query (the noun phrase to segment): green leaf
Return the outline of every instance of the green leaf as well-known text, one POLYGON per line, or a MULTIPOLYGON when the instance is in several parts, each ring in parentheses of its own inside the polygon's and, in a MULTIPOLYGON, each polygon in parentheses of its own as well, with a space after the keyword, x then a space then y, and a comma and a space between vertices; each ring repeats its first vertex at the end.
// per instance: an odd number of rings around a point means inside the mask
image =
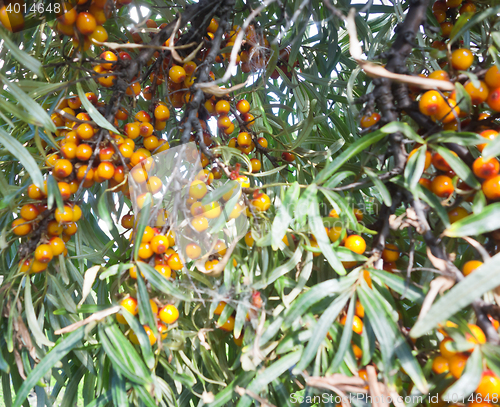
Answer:
POLYGON ((415 141, 421 144, 425 144, 425 140, 412 129, 407 123, 401 122, 391 122, 380 129, 381 132, 385 134, 391 134, 399 132, 403 134, 405 137, 415 141))
POLYGON ((457 175, 461 179, 467 183, 470 187, 477 189, 481 189, 481 184, 474 175, 472 171, 461 159, 446 148, 441 146, 433 146, 434 150, 442 156, 457 175))
POLYGON ((448 131, 444 131, 435 134, 428 138, 427 140, 429 144, 434 143, 454 143, 465 146, 483 144, 486 140, 478 134, 473 132, 462 132, 448 131))
POLYGON ((126 383, 124 379, 115 369, 111 369, 111 393, 114 405, 119 406, 127 406, 128 402, 126 390, 126 383))
POLYGON ((346 319, 345 323, 343 327, 342 334, 339 345, 337 349, 333 360, 328 370, 328 373, 332 373, 336 372, 342 363, 350 345, 353 331, 352 326, 356 305, 356 299, 354 295, 350 301, 349 306, 347 312, 346 319))
POLYGON ((76 346, 81 342, 84 337, 84 327, 80 327, 75 331, 65 337, 60 339, 57 344, 33 369, 17 392, 13 407, 21 407, 31 390, 45 375, 48 371, 52 368, 76 346))
POLYGON ((325 167, 315 178, 314 182, 319 184, 324 182, 330 178, 338 169, 350 159, 369 147, 371 145, 382 139, 386 136, 386 133, 379 130, 372 133, 370 133, 357 140, 325 167))
POLYGON ((379 278, 390 288, 398 293, 402 295, 404 294, 406 298, 415 303, 422 303, 425 297, 423 291, 419 288, 414 285, 412 281, 408 281, 408 286, 405 278, 399 275, 382 270, 374 269, 370 269, 370 274, 379 278))
POLYGON ((134 242, 133 257, 136 262, 138 259, 138 255, 140 246, 144 232, 149 221, 150 211, 152 204, 152 197, 151 193, 147 193, 147 195, 143 207, 142 207, 138 216, 137 225, 135 231, 134 242))
POLYGON ((472 106, 471 96, 468 94, 464 87, 459 81, 455 82, 456 96, 457 103, 460 110, 462 112, 470 113, 472 106))
POLYGON ((443 232, 446 236, 453 237, 462 237, 479 235, 493 231, 500 228, 500 202, 489 204, 479 213, 472 214, 454 223, 443 232))
MULTIPOLYGON (((286 355, 277 360, 271 365, 257 375, 247 387, 247 389, 255 394, 258 394, 272 382, 284 374, 288 370, 297 363, 301 355, 301 351, 296 351, 286 355)), ((237 405, 237 407, 250 407, 253 403, 253 399, 247 395, 243 395, 237 405)))
POLYGON ((26 68, 30 70, 41 78, 45 77, 42 68, 42 63, 37 59, 31 56, 25 51, 24 51, 16 44, 11 40, 9 36, 2 27, 0 30, 0 37, 4 42, 3 48, 7 50, 26 68))
POLYGON ((477 269, 453 287, 436 301, 426 315, 419 319, 417 321, 410 332, 411 337, 417 338, 425 334, 437 326, 438 324, 447 320, 452 316, 472 303, 475 299, 480 298, 487 292, 500 284, 500 252, 485 262, 477 269))
POLYGON ((38 188, 44 190, 44 183, 42 174, 36 162, 25 147, 17 140, 7 133, 4 129, 0 128, 0 142, 13 156, 17 158, 27 171, 30 175, 33 182, 38 188))
MULTIPOLYGON (((100 127, 108 130, 116 134, 120 134, 120 131, 115 128, 96 108, 94 105, 92 105, 86 96, 81 84, 81 82, 77 82, 76 86, 78 95, 81 101, 83 106, 94 122, 100 127)), ((94 79, 89 78, 89 81, 92 81, 94 79)))
POLYGON ((333 269, 340 275, 345 275, 346 273, 345 268, 337 257, 335 252, 332 247, 330 240, 327 234, 321 217, 319 211, 319 204, 316 197, 313 202, 311 202, 309 215, 308 218, 308 222, 312 233, 316 238, 319 248, 333 269))
POLYGON ((294 182, 287 191, 281 205, 278 210, 272 225, 272 242, 273 248, 277 247, 282 240, 289 226, 293 219, 294 209, 300 193, 300 187, 298 182, 294 182))
POLYGON ((28 275, 25 281, 25 291, 24 302, 27 322, 30 330, 36 341, 39 346, 43 345, 51 347, 55 344, 47 338, 42 331, 38 323, 36 315, 34 310, 32 297, 31 290, 31 280, 28 275))
MULTIPOLYGON (((427 148, 425 144, 418 148, 416 153, 411 156, 408 161, 404 171, 404 177, 407 184, 410 190, 414 191, 424 171, 425 167, 426 156, 427 148)), ((392 205, 386 203, 386 206, 390 206, 392 205)))
POLYGON ((321 344, 326 338, 329 329, 344 307, 350 297, 350 293, 344 293, 337 297, 328 307, 322 314, 317 323, 312 329, 312 335, 303 353, 297 366, 293 369, 292 373, 296 374, 304 370, 315 357, 321 344))
MULTIPOLYGON (((456 41, 468 30, 480 22, 490 17, 497 16, 500 11, 500 6, 499 5, 487 8, 483 11, 477 13, 471 18, 467 21, 457 30, 453 32, 453 37, 450 36, 450 40, 449 44, 452 45, 456 41)), ((467 17, 463 18, 467 20, 467 17)))
POLYGON ((4 76, 0 73, 0 79, 9 92, 19 103, 30 114, 36 117, 43 125, 48 131, 55 133, 57 129, 51 119, 46 110, 24 92, 22 90, 15 82, 11 82, 4 76))
POLYGON ((296 250, 291 258, 285 263, 273 270, 271 274, 267 278, 265 277, 261 280, 253 284, 253 288, 257 290, 262 289, 266 287, 275 281, 280 277, 286 274, 296 267, 302 257, 303 249, 300 245, 296 250))
MULTIPOLYGON (((487 160, 491 158, 496 157, 500 154, 500 139, 499 137, 495 137, 494 139, 488 142, 487 143, 485 148, 483 149, 482 154, 483 158, 487 160)), ((483 140, 484 143, 484 138, 480 136, 483 140)))
MULTIPOLYGON (((146 285, 142 276, 139 272, 137 275, 137 281, 138 291, 137 291, 139 310, 139 316, 142 322, 147 324, 150 328, 155 329, 156 325, 153 314, 149 298, 149 294, 146 285)), ((151 368, 151 366, 147 366, 151 368)))
POLYGON ((384 183, 379 179, 378 174, 366 167, 365 166, 364 171, 369 177, 372 181, 374 185, 377 189, 381 195, 383 201, 386 206, 391 207, 392 203, 392 198, 390 193, 384 183))

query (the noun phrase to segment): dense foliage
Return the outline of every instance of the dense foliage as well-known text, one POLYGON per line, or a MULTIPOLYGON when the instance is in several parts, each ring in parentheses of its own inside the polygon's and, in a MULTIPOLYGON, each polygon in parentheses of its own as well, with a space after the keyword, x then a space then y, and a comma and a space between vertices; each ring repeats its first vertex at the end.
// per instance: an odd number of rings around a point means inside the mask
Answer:
POLYGON ((351 5, 348 1, 224 0, 88 0, 42 3, 4 0, 1 7, 0 186, 0 305, 0 368, 5 406, 28 406, 28 395, 35 391, 37 405, 193 406, 388 405, 402 406, 459 404, 485 406, 498 403, 500 395, 499 299, 500 191, 500 136, 499 6, 455 0, 397 0, 390 6, 373 2, 351 5))

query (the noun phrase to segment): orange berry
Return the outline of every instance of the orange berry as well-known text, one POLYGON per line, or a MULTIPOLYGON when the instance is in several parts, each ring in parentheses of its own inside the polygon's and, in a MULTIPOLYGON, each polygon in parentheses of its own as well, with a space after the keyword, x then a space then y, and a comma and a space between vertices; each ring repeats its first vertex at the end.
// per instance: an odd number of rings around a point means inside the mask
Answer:
POLYGON ((387 243, 382 253, 382 257, 385 263, 386 262, 395 262, 399 259, 400 253, 398 246, 389 243, 388 245, 387 243))
POLYGON ((76 150, 76 158, 81 161, 88 161, 91 157, 93 153, 93 149, 87 144, 79 144, 76 150))
POLYGON ((178 254, 176 253, 174 253, 168 257, 167 263, 170 268, 175 271, 178 271, 182 269, 183 268, 183 264, 178 254))
POLYGON ((449 369, 448 360, 442 356, 437 356, 433 361, 432 366, 432 370, 437 374, 449 373, 449 369))
POLYGON ((359 318, 363 318, 365 314, 364 308, 360 301, 358 300, 356 301, 355 310, 355 316, 356 314, 359 318))
MULTIPOLYGON (((428 169, 430 167, 432 160, 432 156, 431 152, 427 151, 426 150, 426 155, 425 162, 424 171, 428 169)), ((407 161, 408 160, 418 151, 418 149, 414 149, 409 153, 407 161)))
POLYGON ((146 138, 152 135, 154 131, 154 128, 152 124, 147 122, 143 122, 139 127, 139 131, 141 136, 145 138, 146 138))
POLYGON ((465 276, 467 276, 473 272, 483 264, 481 261, 475 260, 469 260, 471 261, 467 261, 463 266, 462 271, 465 276))
POLYGON ((364 239, 361 236, 357 235, 350 235, 350 236, 346 238, 345 245, 345 247, 358 254, 362 254, 365 252, 366 248, 366 243, 364 239))
POLYGON ((77 17, 76 20, 76 26, 80 33, 84 35, 88 35, 92 33, 95 29, 97 25, 95 17, 90 13, 88 12, 80 12, 77 17))
POLYGON ((166 324, 172 324, 176 322, 179 316, 179 312, 177 308, 173 305, 168 304, 159 311, 159 316, 160 320, 166 324))
POLYGON ((449 123, 458 120, 460 112, 460 109, 456 101, 450 98, 446 100, 444 104, 440 107, 434 116, 436 119, 444 123, 449 123))
MULTIPOLYGON (((362 334, 363 330, 363 323, 361 319, 356 315, 353 316, 352 328, 354 332, 360 335, 362 334)), ((343 316, 340 321, 341 326, 342 325, 345 325, 347 318, 347 316, 343 316)))
POLYGON ((49 244, 52 251, 53 256, 58 256, 64 252, 66 248, 64 241, 60 238, 56 236, 54 236, 49 240, 49 244))
POLYGON ((252 139, 251 135, 249 133, 245 132, 242 132, 238 134, 237 141, 238 145, 242 147, 247 147, 251 145, 252 139))
POLYGON ((491 158, 488 160, 486 160, 482 157, 478 157, 474 162, 472 168, 474 173, 477 177, 487 179, 496 176, 500 171, 500 164, 496 158, 491 158))
POLYGON ((160 104, 155 108, 154 113, 154 115, 157 120, 163 120, 161 121, 168 120, 170 117, 170 112, 167 106, 162 104, 160 104))
POLYGON ((426 115, 431 116, 437 113, 441 107, 446 103, 443 98, 439 92, 431 90, 424 93, 421 97, 419 101, 419 108, 421 113, 426 115))
POLYGON ((217 30, 219 26, 219 24, 213 17, 208 27, 207 28, 207 32, 211 33, 215 33, 217 30))
POLYGON ((154 253, 158 254, 162 254, 165 253, 169 246, 168 238, 165 237, 167 236, 162 235, 158 235, 154 237, 153 237, 151 241, 151 247, 154 253))
POLYGON ((255 209, 260 212, 264 212, 268 210, 270 208, 271 204, 271 203, 270 199, 268 195, 264 193, 260 193, 252 199, 251 203, 254 209, 255 209))
POLYGON ((105 51, 100 54, 100 57, 102 60, 109 61, 105 63, 101 63, 101 66, 106 70, 110 70, 114 69, 116 62, 118 59, 118 57, 114 52, 110 51, 105 51))
POLYGON ((469 13, 475 13, 476 11, 476 5, 470 2, 466 2, 461 6, 460 11, 459 9, 460 14, 469 13))
POLYGON ((467 324, 468 327, 471 332, 472 333, 466 333, 465 335, 467 342, 469 342, 474 345, 478 344, 482 344, 486 343, 486 337, 483 331, 477 325, 473 324, 467 324))
POLYGON ((227 332, 230 332, 234 330, 235 320, 233 316, 230 316, 226 322, 219 326, 219 328, 227 332))
MULTIPOLYGON (((498 132, 494 130, 488 129, 489 130, 485 130, 479 133, 480 135, 490 141, 494 139, 498 136, 499 133, 498 132)), ((483 144, 477 145, 478 150, 482 152, 485 147, 486 147, 487 143, 483 144)))
POLYGON ((440 24, 441 31, 441 35, 446 38, 449 37, 454 26, 453 23, 449 22, 444 22, 440 24))
POLYGON ((451 57, 451 62, 454 69, 459 70, 466 70, 472 65, 474 61, 474 57, 472 53, 469 49, 460 48, 453 51, 451 57))
POLYGON ((254 243, 254 240, 250 231, 245 235, 244 240, 247 246, 252 247, 253 247, 254 243))
POLYGON ((82 123, 77 127, 76 131, 78 136, 79 137, 84 140, 87 140, 93 137, 95 133, 94 129, 90 124, 86 123, 82 123))
POLYGON ((495 111, 500 111, 500 88, 494 88, 496 89, 492 89, 487 98, 487 103, 490 108, 495 111))
POLYGON ((191 220, 191 224, 196 231, 201 232, 207 230, 209 226, 207 218, 203 216, 196 216, 191 220))
POLYGON ((493 177, 486 180, 482 185, 482 190, 486 197, 487 198, 491 200, 496 200, 500 198, 500 175, 498 175, 493 177))
POLYGON ((139 249, 138 256, 142 259, 148 259, 153 255, 153 251, 150 244, 148 243, 141 243, 139 249))
POLYGON ((236 105, 236 109, 237 109, 239 113, 244 114, 248 113, 250 110, 250 106, 249 102, 244 99, 242 99, 238 101, 236 105))
POLYGON ((471 80, 464 85, 464 88, 471 98, 472 105, 478 105, 484 102, 488 99, 489 91, 488 87, 485 82, 479 80, 479 87, 475 86, 471 80))
POLYGON ((363 128, 367 128, 371 127, 380 121, 381 117, 380 113, 375 112, 370 115, 369 116, 365 115, 361 118, 360 122, 360 126, 363 128))
POLYGON ((54 175, 59 178, 65 178, 69 176, 72 172, 73 170, 73 166, 72 164, 69 160, 65 159, 61 159, 57 160, 54 166, 53 171, 54 175))
POLYGON ((488 87, 494 89, 500 87, 500 72, 496 65, 492 65, 487 71, 485 75, 484 80, 488 87))
POLYGON ((195 243, 191 243, 186 246, 186 254, 188 258, 193 259, 199 258, 201 254, 201 249, 199 245, 195 243))
POLYGON ((38 273, 47 269, 47 263, 44 263, 34 260, 31 266, 31 273, 38 273))
POLYGON ((260 171, 262 167, 261 161, 259 160, 260 159, 254 158, 250 160, 251 163, 252 173, 256 173, 260 171))
POLYGON ((109 179, 113 178, 114 172, 115 172, 115 168, 113 164, 105 161, 106 162, 101 162, 97 168, 97 172, 98 176, 105 180, 109 180, 109 179))
POLYGON ((491 370, 485 370, 482 375, 481 380, 475 392, 477 396, 478 396, 484 399, 488 398, 490 399, 494 397, 498 397, 500 393, 500 378, 494 374, 491 370))
POLYGON ((431 191, 431 187, 432 183, 430 179, 424 178, 423 177, 419 179, 419 184, 430 191, 431 191))
POLYGON ((205 183, 203 181, 199 180, 194 180, 191 184, 189 188, 189 195, 194 198, 198 200, 202 199, 206 194, 207 192, 207 187, 205 183))
POLYGON ((43 263, 48 263, 52 260, 53 256, 53 252, 51 246, 48 244, 41 244, 36 248, 34 256, 36 261, 43 263))
POLYGON ((448 217, 451 224, 452 224, 468 216, 469 214, 467 210, 465 208, 461 207, 456 207, 448 212, 448 217))
POLYGON ((20 216, 27 221, 34 220, 40 213, 40 212, 36 206, 32 204, 27 204, 22 206, 20 212, 20 216))
POLYGON ((28 194, 29 198, 36 200, 38 200, 44 197, 45 195, 40 188, 39 188, 34 184, 30 184, 28 188, 28 194))
POLYGON ((171 275, 171 270, 169 266, 163 264, 159 264, 154 267, 156 271, 157 271, 164 277, 168 279, 171 275))
POLYGON ((215 108, 215 110, 217 114, 222 115, 226 115, 229 113, 230 109, 230 103, 225 100, 220 100, 216 103, 215 108))
POLYGON ((55 220, 59 223, 72 222, 73 220, 73 211, 72 207, 68 205, 64 205, 63 209, 61 210, 58 208, 56 208, 54 216, 55 216, 55 220))
POLYGON ((295 155, 289 152, 283 152, 282 155, 282 159, 287 162, 294 162, 295 160, 295 155))
POLYGON ((267 149, 268 147, 268 143, 267 139, 263 138, 265 137, 260 137, 257 139, 257 143, 263 148, 267 149))
POLYGON ((181 83, 185 80, 186 76, 186 72, 183 67, 175 65, 170 68, 169 73, 169 77, 172 82, 177 83, 181 83))
POLYGON ((444 358, 449 359, 454 356, 457 352, 448 350, 446 346, 446 343, 451 342, 453 342, 453 339, 446 337, 441 342, 439 348, 441 354, 444 358))
POLYGON ((94 31, 90 34, 88 38, 93 42, 106 42, 108 39, 108 33, 105 28, 101 26, 97 26, 94 31))
POLYGON ((22 218, 18 218, 12 222, 12 230, 15 235, 20 236, 24 236, 31 232, 32 228, 32 225, 22 218))
POLYGON ((232 123, 230 119, 227 115, 221 115, 217 121, 218 127, 222 129, 227 129, 230 127, 232 123))
POLYGON ((452 180, 450 177, 444 175, 440 175, 435 177, 432 181, 431 188, 432 192, 441 198, 447 198, 454 192, 454 188, 452 180))
POLYGON ((449 368, 449 369, 451 373, 456 379, 460 378, 465 367, 468 357, 469 356, 463 353, 456 353, 448 360, 449 368))

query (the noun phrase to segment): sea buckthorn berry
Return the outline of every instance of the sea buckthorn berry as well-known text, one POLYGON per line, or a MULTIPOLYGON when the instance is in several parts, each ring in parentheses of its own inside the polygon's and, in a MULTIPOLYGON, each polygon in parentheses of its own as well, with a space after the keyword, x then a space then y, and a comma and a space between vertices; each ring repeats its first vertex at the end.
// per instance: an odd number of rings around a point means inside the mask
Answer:
POLYGON ((23 29, 24 25, 23 6, 26 7, 25 1, 13 0, 11 1, 5 1, 0 8, 0 22, 5 28, 11 32, 17 32, 23 29))
POLYGON ((51 167, 53 167, 55 164, 60 158, 58 154, 53 154, 49 156, 48 156, 46 160, 46 164, 51 167))
POLYGON ((449 22, 444 22, 440 24, 441 31, 441 35, 446 38, 449 37, 454 26, 453 23, 449 22))
MULTIPOLYGON (((441 41, 437 40, 436 40, 432 42, 431 47, 432 47, 439 50, 445 50, 446 48, 446 44, 441 41)), ((446 16, 446 13, 443 14, 446 16)), ((441 11, 440 13, 442 13, 441 11)), ((425 75, 424 76, 425 78, 425 75)))
POLYGON ((73 209, 73 216, 72 220, 73 222, 77 222, 81 219, 82 215, 82 211, 80 207, 79 206, 75 204, 72 209, 73 209))
POLYGON ((363 115, 360 121, 360 126, 363 128, 367 128, 371 127, 380 121, 381 117, 380 113, 375 112, 370 115, 363 115))
POLYGON ((487 198, 491 200, 496 200, 500 198, 500 175, 498 175, 493 177, 486 180, 482 185, 482 190, 486 197, 487 198))
POLYGON ((250 134, 246 132, 242 132, 238 134, 237 141, 238 145, 242 147, 247 147, 251 145, 252 139, 250 134))
MULTIPOLYGON (((490 141, 494 139, 498 136, 499 133, 498 132, 494 130, 488 129, 489 130, 485 130, 480 133, 479 134, 486 139, 490 141)), ((481 152, 482 152, 485 147, 486 147, 487 143, 483 143, 485 144, 481 144, 477 145, 478 150, 481 152)))
POLYGON ((470 333, 467 332, 465 335, 466 341, 474 345, 487 343, 486 342, 486 337, 483 331, 477 325, 473 324, 467 324, 468 327, 470 331, 470 333))
POLYGON ((454 356, 457 352, 449 350, 448 349, 446 346, 446 343, 451 342, 453 342, 453 339, 447 337, 442 340, 439 346, 439 348, 440 352, 443 357, 449 360, 452 356, 454 356))
POLYGON ((29 198, 36 200, 38 200, 44 197, 45 195, 40 188, 39 188, 34 184, 30 184, 28 188, 28 194, 29 198))
POLYGON ((153 255, 153 251, 150 244, 148 243, 141 243, 140 245, 138 254, 141 259, 148 259, 153 255))
POLYGON ((474 162, 472 168, 474 173, 477 177, 487 179, 496 176, 500 171, 500 165, 499 161, 495 158, 491 158, 486 160, 482 157, 478 157, 474 162))
POLYGON ((155 231, 152 227, 148 226, 146 226, 142 236, 141 239, 141 243, 147 243, 151 242, 151 241, 155 235, 155 231))
POLYGON ((489 90, 485 82, 479 80, 479 85, 477 88, 471 80, 464 85, 464 88, 471 98, 472 105, 478 105, 484 102, 488 99, 489 90))
POLYGON ((183 82, 185 80, 186 76, 186 71, 180 66, 175 65, 170 68, 169 73, 169 77, 171 81, 178 84, 183 82))
POLYGON ((106 42, 108 39, 108 33, 105 28, 101 26, 97 26, 94 31, 90 34, 88 38, 93 42, 101 42, 99 43, 106 42))
POLYGON ((432 370, 437 374, 441 374, 450 372, 449 371, 448 360, 442 356, 437 356, 434 360, 432 364, 432 370))
POLYGON ((65 159, 58 159, 54 166, 53 172, 56 177, 61 178, 65 178, 69 176, 72 172, 73 170, 73 166, 71 162, 69 160, 65 159))
POLYGON ((197 67, 196 63, 194 61, 190 61, 183 64, 183 69, 185 70, 186 74, 191 76, 195 71, 197 67))
POLYGON ((397 245, 388 243, 390 244, 387 244, 382 252, 382 257, 385 263, 386 262, 395 262, 399 259, 400 253, 398 246, 397 245))
POLYGON ((443 70, 437 70, 432 72, 428 75, 429 80, 430 79, 448 81, 450 80, 449 73, 443 70))
MULTIPOLYGON (((430 166, 432 162, 432 156, 431 152, 427 151, 426 150, 425 157, 426 157, 425 160, 424 171, 427 170, 430 166)), ((418 151, 418 149, 414 149, 409 153, 407 161, 408 160, 418 151)))
POLYGON ((127 123, 124 127, 124 133, 131 139, 136 139, 140 134, 140 126, 139 128, 140 123, 127 123))
POLYGON ((62 5, 61 9, 61 13, 58 13, 58 17, 57 18, 58 22, 59 22, 64 25, 73 25, 75 22, 77 18, 77 13, 76 9, 72 4, 68 2, 64 2, 62 5))
POLYGON ((161 254, 165 253, 169 246, 168 238, 166 236, 162 235, 158 235, 153 237, 150 243, 152 248, 153 252, 157 254, 161 254))
POLYGON ((226 115, 222 115, 218 118, 217 123, 219 128, 224 129, 228 129, 231 125, 232 123, 230 118, 226 115))
POLYGON ((459 7, 462 3, 462 0, 446 0, 446 5, 450 8, 455 8, 459 7))
POLYGON ((201 254, 201 248, 198 244, 194 243, 191 243, 186 246, 186 254, 188 258, 193 259, 199 258, 201 254))
POLYGON ((64 253, 64 252, 66 248, 64 241, 60 238, 56 236, 54 236, 49 240, 49 244, 52 251, 52 253, 54 257, 64 253))
MULTIPOLYGON (((363 323, 361 319, 356 315, 353 316, 352 329, 357 334, 361 335, 363 331, 363 323)), ((345 326, 347 318, 346 314, 340 319, 340 324, 345 326)))
MULTIPOLYGON (((131 297, 128 297, 123 299, 120 303, 120 305, 134 316, 138 314, 138 304, 136 299, 131 297)), ((127 324, 126 320, 121 314, 117 314, 117 321, 121 324, 127 324)))
POLYGON ((469 356, 463 353, 457 353, 451 357, 448 361, 449 365, 449 369, 451 373, 456 379, 460 378, 462 374, 469 356))
POLYGON ((154 266, 155 270, 159 272, 161 275, 167 279, 170 278, 171 274, 171 270, 170 267, 164 264, 159 264, 154 266))
POLYGON ((227 321, 222 324, 223 325, 217 326, 221 329, 227 332, 231 332, 234 330, 235 320, 233 316, 230 316, 227 320, 227 321))
POLYGON ((494 374, 491 370, 485 370, 482 375, 481 380, 475 392, 477 396, 478 396, 484 399, 496 397, 500 394, 500 378, 494 374))
POLYGON ((496 88, 491 90, 487 98, 487 103, 490 108, 495 111, 500 111, 500 88, 496 88))
POLYGON ((247 246, 252 247, 253 247, 254 243, 254 240, 250 231, 245 235, 244 240, 247 246))
POLYGON ((460 48, 453 51, 451 56, 451 60, 453 68, 457 70, 466 70, 472 65, 474 61, 474 57, 472 53, 469 49, 460 48))
POLYGON ((49 235, 53 236, 57 236, 61 234, 62 234, 63 229, 61 225, 59 225, 57 221, 50 221, 47 227, 47 231, 49 235))
POLYGON ((109 147, 102 148, 99 152, 99 159, 101 162, 104 161, 111 161, 113 157, 114 153, 114 151, 113 147, 109 146, 109 147))
POLYGON ((47 269, 48 265, 47 263, 43 263, 36 260, 34 260, 31 266, 31 273, 36 274, 34 273, 38 273, 47 269))
POLYGON ((84 140, 87 140, 93 137, 95 133, 94 129, 90 124, 86 123, 81 123, 78 127, 76 131, 78 136, 79 137, 84 140))
MULTIPOLYGON (((436 169, 447 172, 451 170, 451 168, 444 158, 439 154, 439 153, 435 152, 432 155, 432 159, 431 161, 434 166, 436 169)), ((453 151, 452 153, 456 155, 453 151)))
POLYGON ((172 270, 177 271, 181 270, 183 268, 183 264, 178 254, 174 252, 168 257, 167 264, 172 270))
POLYGON ((36 248, 34 256, 36 260, 42 263, 48 263, 52 260, 53 256, 53 252, 51 246, 48 244, 41 244, 36 248))
POLYGON ((33 220, 38 216, 40 212, 36 206, 32 204, 27 204, 22 206, 20 212, 20 216, 24 219, 28 221, 33 220))
POLYGON ((81 161, 88 161, 91 157, 93 153, 93 149, 87 144, 81 144, 77 146, 76 154, 76 158, 81 161))
POLYGON ((500 72, 497 66, 493 64, 487 71, 485 75, 484 80, 488 87, 494 89, 500 87, 500 72))
POLYGON ((118 57, 114 52, 110 51, 105 51, 100 54, 100 57, 102 60, 109 61, 100 65, 106 70, 110 70, 114 69, 116 62, 118 59, 118 57))
POLYGON ((473 272, 483 264, 481 261, 475 260, 469 260, 471 261, 467 261, 463 266, 462 271, 465 276, 466 276, 472 273, 473 272))
POLYGON ((206 194, 207 192, 207 188, 206 184, 202 181, 198 180, 194 180, 191 184, 189 188, 189 195, 194 198, 198 200, 202 199, 206 194))
POLYGON ((146 138, 152 135, 154 131, 154 128, 152 124, 147 122, 142 122, 139 128, 140 134, 142 137, 146 138))
POLYGON ((439 92, 431 90, 424 93, 421 97, 419 101, 419 109, 421 113, 430 116, 436 114, 445 102, 443 98, 439 92))
POLYGON ((266 149, 268 148, 268 143, 267 139, 264 138, 264 137, 260 137, 257 139, 257 143, 263 148, 267 148, 266 149))
POLYGON ((55 216, 55 220, 59 223, 68 222, 72 222, 73 220, 73 208, 68 205, 64 205, 63 209, 61 210, 58 208, 56 208, 54 216, 55 216))
POLYGON ((282 159, 287 162, 294 162, 295 160, 295 155, 289 152, 283 152, 282 155, 282 159))
POLYGON ((78 168, 77 173, 77 178, 80 182, 84 179, 88 181, 93 180, 94 174, 94 170, 86 165, 83 165, 78 168))
POLYGON ((162 104, 160 104, 155 108, 154 113, 154 115, 157 120, 163 120, 161 121, 168 120, 170 117, 170 112, 167 106, 162 104))
POLYGON ((456 222, 468 216, 469 214, 467 210, 465 208, 461 207, 456 207, 448 212, 448 217, 451 224, 456 222))
POLYGON ((202 210, 201 214, 207 218, 210 219, 214 219, 221 215, 221 209, 219 203, 215 201, 214 201, 202 206, 202 210))
POLYGON ((109 162, 105 161, 106 162, 101 162, 97 168, 96 172, 101 179, 107 180, 112 179, 115 171, 115 168, 113 164, 109 162))
POLYGON ((215 107, 216 113, 220 115, 226 115, 229 113, 230 109, 230 105, 228 101, 224 100, 220 100, 216 103, 215 107))
POLYGON ((458 120, 460 112, 460 109, 455 100, 449 98, 445 102, 439 109, 434 116, 438 120, 444 123, 449 123, 458 120))
POLYGON ((249 112, 250 110, 250 106, 249 102, 244 99, 242 99, 238 101, 236 105, 236 108, 240 114, 245 114, 249 112))
POLYGON ((76 154, 78 146, 75 143, 71 142, 66 142, 65 144, 61 146, 61 150, 60 150, 63 157, 70 160, 76 157, 76 154))
POLYGON ((151 120, 151 115, 145 111, 144 110, 140 110, 142 111, 137 112, 134 117, 137 121, 141 123, 146 122, 150 122, 151 120))
POLYGON ((261 161, 259 159, 255 158, 254 158, 250 160, 251 164, 252 173, 256 173, 260 171, 262 167, 261 161))
POLYGON ((207 230, 209 226, 207 218, 203 216, 196 216, 191 220, 191 224, 193 227, 197 232, 201 232, 207 230))
POLYGON ((79 32, 84 35, 88 35, 92 33, 95 29, 97 25, 95 17, 90 13, 88 12, 82 12, 80 13, 79 13, 76 19, 76 26, 79 32))
POLYGON ((32 228, 32 225, 22 218, 18 218, 12 222, 12 225, 13 233, 18 236, 24 236, 31 232, 32 228))
POLYGON ((147 185, 146 185, 149 192, 154 195, 155 194, 161 190, 163 186, 163 184, 159 178, 155 176, 151 176, 147 181, 147 185))
POLYGON ((121 225, 126 229, 130 229, 133 227, 134 223, 134 216, 132 215, 124 215, 121 220, 121 225))
POLYGON ((270 199, 268 195, 264 193, 260 193, 252 199, 251 203, 254 209, 258 211, 263 212, 267 211, 270 207, 271 203, 270 199))
POLYGON ((342 233, 342 227, 338 226, 334 226, 330 228, 328 232, 328 236, 331 242, 336 242, 340 237, 342 233))
POLYGON ((358 254, 363 254, 366 249, 366 243, 364 239, 361 236, 357 235, 350 235, 350 236, 346 238, 345 245, 345 247, 358 254))
POLYGON ((431 185, 431 189, 434 194, 441 198, 447 198, 454 192, 454 188, 452 180, 450 177, 444 175, 440 175, 435 177, 432 181, 431 185))
POLYGON ((139 184, 145 183, 147 179, 147 171, 142 168, 138 167, 135 167, 131 170, 131 174, 134 181, 139 184))
POLYGON ((207 32, 211 33, 215 33, 217 30, 219 26, 219 23, 213 17, 208 27, 207 28, 207 32))
POLYGON ((476 13, 476 8, 475 4, 470 2, 466 2, 461 6, 460 11, 459 9, 460 14, 469 13, 476 13))
POLYGON ((159 317, 162 322, 166 324, 172 324, 176 322, 179 316, 179 312, 177 308, 173 305, 169 304, 162 308, 159 312, 159 317))

